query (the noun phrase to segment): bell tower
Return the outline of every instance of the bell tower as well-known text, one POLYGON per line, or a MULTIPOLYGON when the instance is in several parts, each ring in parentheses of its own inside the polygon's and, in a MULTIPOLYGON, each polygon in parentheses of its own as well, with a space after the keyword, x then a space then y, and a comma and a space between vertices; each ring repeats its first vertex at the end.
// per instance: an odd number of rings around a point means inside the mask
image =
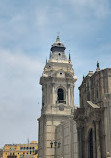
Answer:
POLYGON ((57 36, 56 41, 51 47, 50 52, 50 56, 48 62, 46 60, 46 65, 45 65, 43 73, 40 79, 40 83, 42 86, 42 104, 41 115, 39 119, 38 118, 39 123, 38 148, 39 152, 38 154, 39 158, 54 158, 55 153, 55 149, 53 145, 52 147, 51 145, 52 140, 54 143, 55 139, 55 132, 56 126, 60 124, 63 121, 70 118, 73 118, 74 104, 74 85, 77 79, 77 78, 74 74, 74 69, 73 71, 70 55, 69 53, 69 58, 68 60, 65 54, 65 47, 61 42, 59 36, 57 36))

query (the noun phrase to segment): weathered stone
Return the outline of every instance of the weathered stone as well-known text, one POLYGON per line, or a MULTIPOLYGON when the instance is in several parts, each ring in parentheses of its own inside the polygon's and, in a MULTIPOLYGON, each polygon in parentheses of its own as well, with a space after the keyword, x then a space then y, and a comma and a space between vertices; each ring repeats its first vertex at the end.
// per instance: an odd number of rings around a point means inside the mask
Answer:
MULTIPOLYGON (((65 47, 60 41, 59 37, 58 36, 56 42, 52 45, 51 50, 50 57, 48 61, 45 66, 44 71, 41 78, 40 79, 40 83, 42 86, 42 104, 41 117, 38 119, 39 123, 39 132, 38 139, 39 137, 38 146, 38 157, 41 158, 49 158, 49 157, 53 158, 57 155, 65 157, 64 155, 68 155, 66 154, 69 153, 72 155, 71 150, 73 151, 71 147, 68 144, 72 143, 73 144, 72 140, 70 136, 70 131, 68 128, 71 127, 71 131, 74 127, 72 125, 68 124, 67 128, 66 127, 63 132, 61 128, 60 127, 60 131, 56 132, 59 127, 59 126, 63 121, 67 121, 71 119, 71 117, 73 122, 74 102, 74 83, 75 83, 77 79, 74 75, 74 71, 72 67, 71 58, 68 60, 65 54, 65 47), (65 136, 64 140, 65 144, 62 144, 63 139, 62 138, 63 134, 65 136), (64 149, 64 153, 63 151, 62 149, 64 149)), ((73 134, 73 130, 71 134, 72 136, 73 134)), ((77 152, 75 148, 76 154, 77 152)), ((65 123, 64 126, 66 125, 65 123)), ((70 158, 72 157, 67 157, 70 158)))
POLYGON ((76 108, 74 115, 74 119, 77 123, 78 135, 78 142, 79 158, 106 158, 107 156, 107 151, 108 151, 110 155, 111 151, 111 76, 111 69, 108 68, 103 70, 100 70, 99 65, 99 63, 97 63, 97 68, 95 73, 94 73, 90 71, 88 75, 84 77, 81 85, 79 88, 80 94, 80 108, 76 108))

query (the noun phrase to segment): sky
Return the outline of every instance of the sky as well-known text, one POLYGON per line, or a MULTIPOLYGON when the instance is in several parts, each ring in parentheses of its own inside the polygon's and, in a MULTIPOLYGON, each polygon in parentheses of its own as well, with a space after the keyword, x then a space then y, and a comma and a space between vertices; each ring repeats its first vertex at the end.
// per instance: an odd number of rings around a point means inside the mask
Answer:
POLYGON ((27 143, 29 137, 29 141, 38 140, 38 125, 37 120, 40 116, 41 112, 41 87, 39 84, 39 80, 44 68, 46 59, 47 58, 48 60, 51 46, 55 41, 57 36, 57 32, 60 32, 60 39, 66 47, 66 55, 68 56, 70 49, 71 58, 75 74, 78 79, 75 85, 75 105, 79 107, 79 93, 78 88, 82 81, 83 75, 86 76, 90 70, 96 71, 97 60, 99 61, 101 69, 110 68, 111 66, 111 4, 110 0, 55 0, 57 1, 47 0, 0 0, 0 148, 7 144, 27 143))

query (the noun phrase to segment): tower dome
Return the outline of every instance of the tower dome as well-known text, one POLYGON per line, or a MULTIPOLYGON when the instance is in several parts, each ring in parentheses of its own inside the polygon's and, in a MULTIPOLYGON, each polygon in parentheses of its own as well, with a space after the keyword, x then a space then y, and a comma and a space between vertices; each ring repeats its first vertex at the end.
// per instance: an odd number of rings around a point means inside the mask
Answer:
POLYGON ((60 51, 64 52, 65 48, 66 49, 64 45, 60 40, 59 36, 57 36, 56 41, 52 46, 51 49, 52 53, 56 51, 60 51))
POLYGON ((55 60, 55 62, 56 62, 60 61, 58 62, 64 61, 68 62, 67 58, 65 54, 65 50, 66 48, 62 42, 60 40, 59 36, 57 36, 55 44, 54 42, 53 45, 52 44, 50 51, 51 49, 50 58, 51 59, 55 60))

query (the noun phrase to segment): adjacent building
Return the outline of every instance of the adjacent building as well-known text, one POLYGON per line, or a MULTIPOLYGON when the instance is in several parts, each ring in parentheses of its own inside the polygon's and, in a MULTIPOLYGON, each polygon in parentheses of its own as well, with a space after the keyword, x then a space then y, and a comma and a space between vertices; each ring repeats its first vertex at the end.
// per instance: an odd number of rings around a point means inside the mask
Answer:
POLYGON ((36 141, 32 141, 31 143, 25 144, 6 144, 3 149, 3 158, 37 158, 38 156, 37 157, 38 153, 38 145, 36 141))
POLYGON ((100 70, 99 65, 99 63, 97 63, 97 68, 95 72, 91 71, 90 70, 88 74, 85 78, 84 76, 83 79, 82 83, 79 88, 80 96, 80 108, 76 109, 74 114, 74 118, 77 123, 78 139, 78 144, 79 158, 106 158, 108 155, 110 158, 111 150, 111 68, 107 68, 103 70, 100 70))
POLYGON ((3 156, 3 149, 0 149, 0 158, 4 157, 3 156))

